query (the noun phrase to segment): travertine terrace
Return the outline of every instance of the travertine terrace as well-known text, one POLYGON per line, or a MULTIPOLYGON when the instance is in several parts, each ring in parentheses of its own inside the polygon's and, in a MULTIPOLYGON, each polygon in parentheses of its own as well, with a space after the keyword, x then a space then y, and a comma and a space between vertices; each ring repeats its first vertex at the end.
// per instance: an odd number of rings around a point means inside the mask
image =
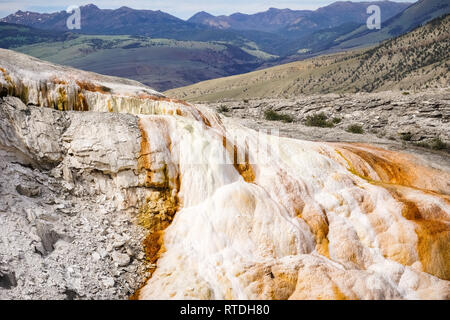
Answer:
MULTIPOLYGON (((365 144, 313 142, 280 137, 246 128, 208 108, 169 99, 138 83, 79 71, 46 63, 5 50, 0 50, 0 85, 2 96, 0 111, 1 177, 11 176, 11 184, 1 181, 0 216, 2 228, 14 229, 14 239, 3 233, 5 240, 0 243, 2 274, 18 279, 6 289, 0 289, 1 296, 19 295, 20 286, 33 287, 28 278, 37 278, 45 268, 22 269, 20 275, 11 276, 15 269, 42 259, 64 268, 57 256, 69 251, 77 252, 76 241, 63 233, 78 232, 79 237, 87 236, 103 226, 103 220, 97 221, 94 230, 82 229, 49 231, 49 225, 63 225, 65 217, 55 212, 50 219, 34 209, 49 210, 52 197, 69 202, 92 201, 91 217, 113 218, 120 214, 122 220, 110 233, 120 228, 122 242, 107 235, 97 240, 113 247, 97 260, 97 267, 79 271, 80 285, 68 289, 92 298, 101 297, 102 290, 110 290, 107 297, 125 297, 123 276, 140 273, 143 287, 133 283, 134 298, 151 299, 450 299, 450 260, 448 246, 450 239, 450 173, 422 165, 415 157, 365 144), (119 268, 115 279, 96 280, 96 273, 101 266, 119 268), (138 259, 139 253, 126 252, 126 242, 136 251, 136 240, 142 245, 147 259, 138 259), (22 253, 7 260, 4 256, 14 241, 22 253), (48 229, 40 227, 32 238, 25 232, 33 223, 40 225, 45 222, 48 229), (96 290, 90 288, 97 281, 102 283, 96 290), (136 268, 119 272, 131 264, 136 268), (143 265, 149 271, 144 276, 143 265)), ((44 297, 58 296, 47 281, 44 297)), ((68 211, 81 219, 83 211, 75 206, 68 211)), ((91 240, 93 252, 99 249, 94 236, 91 240)))

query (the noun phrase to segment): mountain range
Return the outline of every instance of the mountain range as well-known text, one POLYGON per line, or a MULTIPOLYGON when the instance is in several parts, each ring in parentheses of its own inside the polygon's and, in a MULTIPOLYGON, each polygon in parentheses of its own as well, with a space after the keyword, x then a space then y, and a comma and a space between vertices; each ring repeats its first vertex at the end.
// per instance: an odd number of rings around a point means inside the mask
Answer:
POLYGON ((222 29, 247 30, 256 30, 279 33, 285 36, 287 35, 297 37, 313 31, 337 26, 351 22, 361 24, 365 23, 368 17, 366 10, 368 6, 375 4, 380 7, 382 14, 382 22, 402 11, 413 3, 398 3, 389 1, 355 2, 345 1, 339 1, 318 9, 314 11, 310 10, 295 10, 271 8, 267 11, 254 14, 247 14, 237 13, 227 16, 214 16, 204 11, 196 14, 187 21, 192 22, 222 29))
POLYGON ((450 13, 443 17, 434 19, 425 25, 399 37, 388 40, 370 49, 363 49, 346 53, 338 53, 290 63, 231 77, 210 80, 186 87, 169 90, 165 94, 189 101, 206 101, 239 100, 267 98, 291 98, 304 94, 349 93, 383 91, 395 89, 405 91, 410 90, 434 88, 447 88, 450 84, 449 74, 450 60, 450 13))
POLYGON ((450 12, 449 1, 421 0, 412 4, 387 1, 361 2, 339 1, 313 11, 309 10, 272 9, 254 14, 235 13, 229 16, 213 16, 205 12, 199 12, 186 21, 161 11, 137 10, 126 7, 115 9, 101 9, 92 4, 81 7, 82 23, 80 30, 67 30, 66 21, 69 15, 66 11, 51 13, 41 13, 19 11, 0 20, 0 47, 13 49, 46 60, 104 74, 132 78, 162 91, 210 79, 234 75, 329 53, 340 52, 355 48, 366 47, 405 33, 437 17, 450 12), (382 30, 368 30, 365 23, 367 18, 366 7, 375 3, 381 7, 382 30))
MULTIPOLYGON (((399 13, 408 7, 411 3, 397 3, 389 1, 356 3, 352 2, 337 2, 314 11, 306 10, 296 10, 271 8, 267 11, 251 15, 237 13, 228 17, 224 16, 214 17, 204 12, 198 13, 186 21, 161 11, 143 10, 137 10, 126 7, 121 7, 117 9, 101 9, 92 4, 81 7, 82 23, 80 30, 70 30, 77 33, 101 35, 133 35, 180 40, 209 41, 226 41, 241 45, 250 42, 255 42, 259 49, 274 55, 287 55, 296 51, 301 47, 299 43, 292 43, 292 38, 298 39, 319 30, 336 27, 343 24, 352 23, 358 26, 364 23, 367 18, 366 8, 373 3, 379 5, 383 13, 381 19, 386 19, 399 13)), ((66 21, 70 14, 65 11, 50 13, 41 13, 19 11, 0 20, 2 22, 24 25, 39 29, 57 31, 67 31, 66 21)))
POLYGON ((382 29, 378 30, 369 30, 362 26, 352 32, 337 39, 339 49, 340 48, 350 48, 358 46, 362 46, 379 42, 408 32, 419 26, 424 24, 433 19, 444 15, 450 13, 450 1, 434 0, 421 0, 416 3, 405 10, 390 18, 384 23, 382 29))

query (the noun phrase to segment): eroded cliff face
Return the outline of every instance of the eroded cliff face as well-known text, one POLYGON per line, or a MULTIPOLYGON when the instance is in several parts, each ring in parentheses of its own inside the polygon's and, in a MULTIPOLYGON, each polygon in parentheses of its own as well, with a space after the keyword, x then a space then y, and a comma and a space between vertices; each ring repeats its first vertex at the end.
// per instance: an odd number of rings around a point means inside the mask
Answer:
POLYGON ((284 138, 242 127, 206 108, 168 99, 139 84, 50 65, 9 51, 1 51, 3 78, 0 82, 3 94, 19 98, 5 97, 1 105, 0 145, 5 161, 17 161, 37 168, 69 183, 68 193, 79 194, 91 193, 103 196, 104 201, 130 214, 146 231, 144 246, 150 271, 148 279, 134 297, 144 299, 450 299, 450 260, 448 247, 450 240, 450 173, 422 166, 414 157, 361 144, 311 142, 284 138), (44 70, 37 78, 29 77, 31 70, 44 70), (57 111, 35 106, 64 110, 83 110, 88 112, 57 111), (54 98, 63 90, 68 98, 54 98), (110 114, 91 111, 118 112, 110 114))

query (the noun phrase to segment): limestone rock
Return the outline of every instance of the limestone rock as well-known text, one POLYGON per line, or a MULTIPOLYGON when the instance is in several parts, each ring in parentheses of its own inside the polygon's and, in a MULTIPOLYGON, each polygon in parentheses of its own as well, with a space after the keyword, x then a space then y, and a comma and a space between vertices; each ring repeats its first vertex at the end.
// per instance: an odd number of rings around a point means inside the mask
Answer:
POLYGON ((130 262, 130 257, 126 254, 121 253, 116 251, 115 250, 112 254, 113 261, 119 266, 122 267, 127 266, 130 262))
POLYGON ((16 186, 16 191, 21 195, 23 195, 32 198, 36 197, 40 195, 40 188, 36 186, 35 186, 20 185, 16 186))

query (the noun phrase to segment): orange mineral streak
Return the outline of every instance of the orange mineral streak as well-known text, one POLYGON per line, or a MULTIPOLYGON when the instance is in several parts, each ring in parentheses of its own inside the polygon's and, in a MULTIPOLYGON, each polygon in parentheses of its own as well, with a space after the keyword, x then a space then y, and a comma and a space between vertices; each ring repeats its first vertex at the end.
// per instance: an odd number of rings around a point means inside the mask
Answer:
POLYGON ((329 258, 329 242, 328 238, 329 228, 329 223, 326 214, 322 209, 320 213, 317 209, 307 206, 302 212, 297 214, 297 217, 304 220, 310 228, 315 237, 316 249, 320 254, 329 258))
POLYGON ((51 80, 54 84, 59 85, 66 85, 68 84, 67 81, 62 80, 55 77, 54 76, 51 80))
MULTIPOLYGON (((193 116, 197 120, 202 122, 206 126, 211 128, 212 124, 209 118, 201 111, 196 107, 183 100, 174 99, 163 96, 159 96, 144 94, 139 94, 137 97, 140 99, 155 101, 162 101, 177 104, 179 105, 179 107, 183 106, 187 108, 182 107, 183 111, 179 108, 166 110, 164 107, 161 112, 164 114, 170 115, 185 116, 189 114, 193 116)), ((216 123, 218 119, 214 119, 216 123)))
MULTIPOLYGON (((158 231, 150 234, 145 238, 144 243, 145 252, 147 257, 147 261, 152 264, 155 264, 159 258, 161 254, 165 251, 163 240, 164 232, 162 231, 158 231)), ((167 228, 169 224, 168 222, 165 226, 165 228, 167 228)), ((155 269, 150 269, 153 270, 155 269)))
POLYGON ((200 111, 197 108, 196 110, 197 112, 200 117, 202 122, 208 127, 211 127, 211 123, 207 117, 200 111))
MULTIPOLYGON (((137 96, 141 99, 146 99, 154 101, 162 101, 174 103, 179 104, 186 106, 191 106, 190 104, 185 101, 181 100, 168 98, 169 97, 151 95, 145 94, 140 94, 137 96)), ((178 115, 178 110, 177 113, 178 115)))
POLYGON ((375 216, 369 215, 369 219, 379 235, 379 243, 386 257, 405 265, 412 265, 418 255, 423 271, 445 280, 450 280, 450 251, 448 247, 450 240, 450 219, 442 207, 426 200, 426 197, 436 197, 446 204, 450 204, 449 189, 450 174, 424 167, 414 162, 414 158, 398 153, 364 145, 335 144, 337 152, 347 163, 349 171, 375 185, 385 188, 400 205, 402 215, 406 221, 397 221, 396 226, 399 231, 400 240, 404 245, 392 250, 392 242, 385 231, 391 227, 381 221, 375 216), (406 230, 407 222, 414 224, 414 229, 417 236, 417 244, 415 252, 410 250, 406 245, 410 239, 406 230))
POLYGON ((154 178, 157 173, 152 167, 153 157, 150 142, 147 132, 143 126, 142 121, 151 121, 153 127, 157 127, 161 129, 159 131, 162 136, 157 138, 165 140, 165 145, 171 151, 172 143, 168 129, 166 120, 159 117, 152 118, 140 119, 138 125, 140 129, 142 137, 140 155, 138 161, 138 170, 146 173, 145 187, 150 187, 164 189, 170 188, 175 189, 178 191, 180 187, 180 178, 179 174, 173 177, 169 176, 167 167, 169 164, 167 163, 163 166, 162 171, 165 179, 162 182, 154 178))
POLYGON ((228 154, 233 161, 233 165, 246 182, 253 183, 255 179, 255 174, 253 168, 249 162, 249 157, 248 150, 246 150, 245 155, 245 162, 241 163, 238 158, 238 147, 234 144, 224 135, 222 137, 222 143, 228 154))
POLYGON ((89 106, 87 100, 83 94, 82 93, 78 93, 77 98, 76 105, 75 103, 74 110, 77 111, 89 111, 89 106))
POLYGON ((114 111, 111 105, 111 101, 108 100, 107 102, 107 106, 108 112, 113 112, 114 111))
POLYGON ((0 67, 0 71, 1 71, 6 82, 7 82, 10 87, 4 88, 8 90, 10 94, 12 93, 13 95, 14 91, 14 85, 11 78, 8 74, 6 70, 5 69, 0 67))
POLYGON ((84 90, 92 92, 97 92, 103 94, 105 94, 110 93, 111 89, 105 86, 93 84, 93 83, 86 81, 81 81, 77 80, 76 83, 82 90, 84 90))
POLYGON ((9 77, 6 70, 5 69, 0 67, 0 71, 2 72, 5 79, 5 80, 9 81, 7 80, 9 77))
POLYGON ((346 271, 340 270, 333 271, 329 268, 324 266, 316 266, 312 267, 307 267, 299 269, 298 278, 295 290, 288 300, 354 300, 358 298, 351 290, 351 283, 347 283, 345 277, 343 277, 346 271), (343 290, 344 290, 348 293, 346 294, 343 290))
MULTIPOLYGON (((329 242, 328 238, 329 228, 329 222, 325 211, 321 208, 312 206, 308 203, 305 202, 308 193, 305 185, 302 185, 300 181, 294 178, 281 168, 280 170, 274 173, 276 181, 279 187, 284 190, 280 193, 285 196, 284 201, 284 205, 287 210, 294 213, 298 218, 303 220, 309 227, 315 238, 316 245, 316 249, 320 254, 329 258, 329 242)), ((282 203, 281 199, 276 202, 282 203)))
MULTIPOLYGON (((141 132, 141 146, 140 155, 138 161, 138 172, 145 172, 145 177, 144 186, 149 188, 149 193, 141 207, 138 219, 140 225, 146 228, 149 232, 143 242, 144 250, 146 254, 146 259, 149 264, 155 265, 160 257, 165 252, 164 241, 164 231, 171 223, 175 215, 178 210, 179 204, 177 193, 180 187, 180 178, 178 174, 176 178, 169 178, 166 167, 164 167, 164 181, 157 181, 152 165, 153 163, 150 139, 144 126, 143 121, 151 121, 152 125, 156 125, 162 128, 167 128, 167 124, 164 119, 158 118, 147 118, 139 120, 138 125, 141 132), (176 191, 175 196, 172 191, 176 191)), ((167 130, 161 130, 166 144, 170 149, 172 143, 167 130)), ((132 295, 129 299, 139 299, 140 293, 140 289, 132 295)), ((156 269, 153 265, 149 269, 150 279, 156 269)))
POLYGON ((349 298, 339 289, 339 287, 334 284, 333 283, 332 291, 333 289, 334 296, 333 300, 353 300, 349 298))
POLYGON ((402 204, 402 216, 415 224, 415 232, 418 238, 417 251, 422 267, 423 271, 445 280, 450 280, 450 250, 447 248, 450 243, 450 220, 442 209, 436 205, 430 205, 426 203, 416 202, 410 198, 409 191, 407 188, 391 186, 386 186, 386 188, 396 200, 402 204))
POLYGON ((297 280, 298 268, 294 266, 291 268, 287 268, 283 266, 277 265, 272 266, 263 264, 256 264, 245 270, 239 277, 246 287, 250 287, 252 292, 265 301, 266 299, 275 300, 287 300, 292 294, 296 288, 297 280))
POLYGON ((152 180, 153 182, 153 172, 151 168, 151 163, 152 163, 150 143, 149 138, 146 131, 143 126, 140 120, 138 124, 142 136, 141 141, 140 155, 138 159, 138 170, 146 172, 145 185, 147 188, 153 185, 152 180))
POLYGON ((417 159, 408 155, 363 144, 345 144, 337 143, 331 145, 335 147, 337 152, 344 158, 353 173, 358 175, 367 180, 405 186, 428 191, 438 194, 450 195, 450 173, 440 171, 435 169, 429 168, 419 164, 417 159))

